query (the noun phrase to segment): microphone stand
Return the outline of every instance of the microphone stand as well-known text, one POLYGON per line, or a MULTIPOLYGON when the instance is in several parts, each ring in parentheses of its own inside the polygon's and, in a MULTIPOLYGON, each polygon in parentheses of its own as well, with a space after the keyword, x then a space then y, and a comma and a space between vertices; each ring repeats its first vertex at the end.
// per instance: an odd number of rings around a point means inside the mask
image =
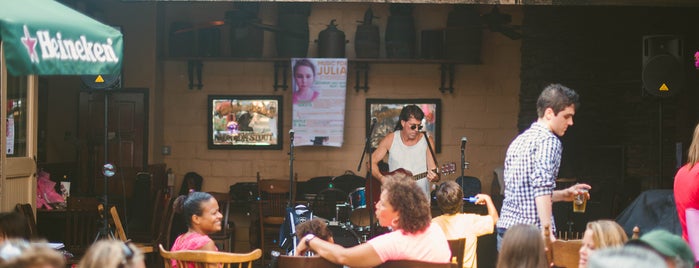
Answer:
POLYGON ((461 155, 461 178, 463 181, 466 165, 467 167, 467 164, 465 160, 465 142, 462 138, 461 155))
POLYGON ((289 132, 290 138, 289 156, 290 155, 289 161, 290 175, 289 173, 290 187, 289 198, 287 206, 289 208, 293 208, 294 197, 294 193, 295 193, 293 188, 294 176, 293 168, 294 154, 294 131, 292 128, 289 132))
MULTIPOLYGON (((364 146, 357 170, 359 172, 361 168, 365 154, 369 153, 369 163, 368 172, 369 176, 367 176, 369 189, 365 189, 367 190, 371 189, 373 193, 374 187, 374 181, 372 172, 373 168, 372 154, 370 151, 370 146, 371 136, 373 133, 377 120, 375 117, 372 117, 372 123, 365 139, 365 146, 364 146)), ((375 231, 374 224, 374 213, 369 213, 370 220, 369 231, 369 237, 373 239, 375 231)), ((367 209, 372 209, 368 206, 374 206, 373 199, 373 195, 370 191, 365 191, 366 195, 368 195, 367 199, 368 202, 367 209)))

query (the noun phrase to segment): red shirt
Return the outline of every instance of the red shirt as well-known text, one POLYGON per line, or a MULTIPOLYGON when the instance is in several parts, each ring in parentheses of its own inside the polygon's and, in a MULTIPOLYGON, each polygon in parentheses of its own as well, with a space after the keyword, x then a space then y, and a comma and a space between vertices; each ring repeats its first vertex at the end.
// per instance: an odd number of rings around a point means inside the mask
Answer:
POLYGON ((686 221, 685 210, 691 208, 699 209, 699 163, 697 163, 690 169, 689 164, 685 165, 679 170, 675 176, 674 185, 674 196, 679 219, 682 227, 682 235, 686 242, 688 240, 687 225, 686 221))

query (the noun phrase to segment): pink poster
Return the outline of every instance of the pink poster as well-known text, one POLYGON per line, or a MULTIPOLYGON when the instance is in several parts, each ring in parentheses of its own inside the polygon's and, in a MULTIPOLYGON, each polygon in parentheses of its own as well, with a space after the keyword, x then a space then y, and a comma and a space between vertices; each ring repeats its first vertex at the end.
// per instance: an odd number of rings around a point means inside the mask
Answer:
POLYGON ((293 58, 291 62, 292 69, 293 103, 292 128, 295 133, 294 146, 324 146, 341 147, 343 142, 345 104, 346 100, 347 58, 293 58))

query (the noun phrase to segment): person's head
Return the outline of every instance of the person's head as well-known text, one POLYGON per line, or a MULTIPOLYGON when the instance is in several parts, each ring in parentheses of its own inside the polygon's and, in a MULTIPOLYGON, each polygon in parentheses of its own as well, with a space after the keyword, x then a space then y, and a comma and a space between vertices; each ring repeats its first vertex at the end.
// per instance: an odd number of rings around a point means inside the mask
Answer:
POLYGON ((334 242, 333 235, 331 231, 327 227, 327 223, 319 218, 313 218, 315 219, 308 220, 297 225, 296 226, 296 234, 299 239, 303 237, 308 234, 313 234, 317 237, 326 241, 334 242))
POLYGON ((551 84, 544 89, 539 96, 536 104, 539 120, 542 120, 547 123, 552 132, 559 136, 563 136, 568 126, 573 126, 573 118, 575 111, 580 106, 578 94, 575 91, 560 84, 551 84))
POLYGON ((627 244, 642 246, 654 251, 664 259, 668 267, 673 268, 690 268, 694 267, 694 256, 688 244, 679 236, 662 229, 657 229, 644 234, 638 239, 632 240, 627 244))
POLYGON ((29 239, 29 234, 27 228, 27 223, 25 217, 21 214, 17 212, 2 212, 0 215, 0 244, 3 240, 14 238, 29 239))
POLYGON ((661 258, 649 250, 638 246, 625 246, 623 247, 608 248, 602 249, 591 254, 587 268, 666 268, 667 266, 661 258))
POLYGON ((144 256, 139 249, 130 243, 126 243, 120 240, 110 239, 98 240, 93 246, 92 244, 80 261, 78 266, 82 268, 145 268, 144 256))
POLYGON ((699 162, 699 124, 697 124, 694 130, 692 141, 689 147, 688 152, 688 159, 687 161, 691 168, 692 167, 698 162, 699 162))
POLYGON ((0 267, 9 268, 63 268, 65 265, 65 261, 64 256, 44 242, 33 242, 31 243, 22 239, 8 239, 0 244, 0 267))
POLYGON ((535 225, 519 224, 510 228, 505 232, 502 243, 502 247, 499 253, 497 264, 497 268, 544 268, 548 267, 547 260, 545 254, 545 244, 540 230, 535 225))
POLYGON ((460 186, 460 185, 453 181, 445 181, 437 187, 436 196, 438 205, 444 214, 454 214, 462 212, 463 206, 463 191, 460 186))
POLYGON ((184 175, 180 191, 180 195, 186 195, 191 191, 201 191, 202 187, 203 177, 197 173, 195 172, 188 172, 184 175))
POLYGON ((590 255, 593 251, 610 247, 618 247, 622 246, 627 242, 628 238, 625 232, 621 226, 612 220, 596 220, 588 223, 582 240, 582 245, 579 251, 579 267, 582 268, 587 267, 587 263, 590 255))
POLYGON ((382 192, 379 200, 376 205, 376 216, 381 226, 390 226, 395 230, 400 229, 407 233, 416 233, 424 230, 429 226, 431 219, 430 205, 427 198, 424 193, 417 185, 410 175, 398 171, 397 173, 383 177, 382 192))
POLYGON ((420 124, 424 118, 424 112, 416 105, 405 105, 401 110, 399 116, 399 120, 396 125, 395 130, 403 130, 403 129, 407 130, 409 129, 415 131, 419 131, 424 127, 420 124))
POLYGON ((192 192, 185 196, 179 196, 173 204, 174 211, 182 216, 188 228, 206 234, 214 233, 221 230, 221 221, 223 217, 219 210, 219 206, 217 200, 211 195, 205 192, 192 192))
POLYGON ((296 85, 299 91, 310 89, 314 82, 315 78, 316 70, 314 64, 310 60, 306 59, 296 60, 293 70, 293 74, 296 85))

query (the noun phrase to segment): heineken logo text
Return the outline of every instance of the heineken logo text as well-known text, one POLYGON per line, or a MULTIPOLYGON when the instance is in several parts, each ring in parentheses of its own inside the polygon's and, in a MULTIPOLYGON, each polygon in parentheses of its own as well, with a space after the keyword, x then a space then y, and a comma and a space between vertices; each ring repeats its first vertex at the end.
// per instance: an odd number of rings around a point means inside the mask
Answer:
POLYGON ((67 39, 63 39, 60 32, 56 33, 54 38, 50 35, 49 31, 36 31, 38 41, 41 53, 41 60, 66 60, 92 62, 118 62, 119 60, 112 45, 112 40, 108 38, 105 43, 94 42, 88 41, 84 35, 81 35, 78 40, 67 39))

